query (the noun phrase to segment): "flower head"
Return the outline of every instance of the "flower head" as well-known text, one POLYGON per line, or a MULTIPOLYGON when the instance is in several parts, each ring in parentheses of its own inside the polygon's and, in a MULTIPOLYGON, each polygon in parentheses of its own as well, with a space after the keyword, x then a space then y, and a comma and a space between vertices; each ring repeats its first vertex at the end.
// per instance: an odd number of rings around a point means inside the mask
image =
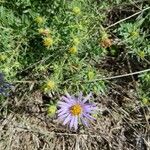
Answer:
POLYGON ((0 61, 5 61, 7 59, 7 55, 3 54, 1 55, 0 56, 0 61))
POLYGON ((59 100, 58 105, 60 108, 58 111, 58 119, 62 121, 63 121, 63 125, 69 124, 70 130, 73 126, 76 131, 78 128, 78 123, 81 121, 82 124, 86 126, 90 125, 89 124, 89 120, 90 121, 96 120, 95 119, 92 115, 96 109, 96 106, 88 102, 89 99, 91 95, 90 93, 87 97, 83 97, 81 92, 81 94, 80 93, 79 97, 70 96, 69 94, 66 94, 66 96, 63 96, 62 99, 64 101, 60 101, 59 100))
POLYGON ((79 51, 78 50, 76 46, 74 46, 70 48, 69 51, 70 54, 75 54, 79 51))
POLYGON ((53 39, 51 37, 47 37, 43 39, 43 44, 45 47, 49 47, 52 46, 53 42, 53 39))
POLYGON ((145 52, 144 51, 140 51, 139 50, 138 55, 141 59, 144 59, 145 56, 145 52))
POLYGON ((146 98, 148 97, 144 97, 143 96, 142 101, 144 105, 149 105, 150 103, 150 99, 146 98))
POLYGON ((48 28, 44 29, 45 28, 42 28, 38 29, 39 34, 41 34, 47 36, 50 34, 50 30, 48 28))
POLYGON ((35 18, 35 22, 39 24, 42 24, 44 22, 44 18, 40 16, 39 16, 35 18))
POLYGON ((100 44, 103 48, 107 48, 112 46, 112 40, 106 37, 107 38, 102 38, 100 42, 100 44))
POLYGON ((44 91, 46 92, 52 90, 54 90, 56 86, 56 83, 52 80, 48 80, 44 86, 44 91))
POLYGON ((73 10, 73 12, 77 15, 81 13, 81 11, 79 7, 74 7, 73 10))
POLYGON ((136 38, 139 36, 139 31, 134 31, 130 33, 131 37, 136 38))
POLYGON ((48 108, 48 115, 50 116, 54 116, 56 112, 57 108, 56 105, 50 105, 48 108))
POLYGON ((111 47, 113 43, 112 39, 111 39, 109 34, 106 33, 106 31, 104 31, 104 28, 101 32, 101 35, 100 44, 103 48, 107 48, 111 47))

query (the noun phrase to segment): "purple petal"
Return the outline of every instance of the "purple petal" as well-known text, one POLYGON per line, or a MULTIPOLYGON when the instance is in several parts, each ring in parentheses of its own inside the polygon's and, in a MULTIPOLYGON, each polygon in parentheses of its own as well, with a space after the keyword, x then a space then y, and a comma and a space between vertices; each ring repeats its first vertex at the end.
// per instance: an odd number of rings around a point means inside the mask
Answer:
POLYGON ((85 125, 87 128, 89 125, 89 124, 87 120, 85 118, 81 117, 81 120, 84 126, 85 125))
POLYGON ((75 118, 76 117, 72 116, 70 124, 70 129, 73 127, 75 118))
POLYGON ((90 111, 91 109, 90 105, 86 105, 83 107, 85 111, 90 111))
POLYGON ((68 107, 66 108, 62 108, 57 111, 57 113, 62 113, 60 112, 66 111, 67 112, 69 110, 68 107))
POLYGON ((69 106, 72 105, 61 101, 59 101, 58 104, 58 106, 69 106))
POLYGON ((77 100, 79 99, 74 96, 72 96, 72 98, 75 104, 77 101, 79 101, 77 100))
POLYGON ((59 118, 63 118, 67 117, 70 113, 66 113, 60 116, 59 117, 59 118))
POLYGON ((98 109, 96 108, 98 107, 90 105, 86 105, 83 107, 86 112, 90 112, 98 109))
POLYGON ((89 100, 92 95, 92 93, 89 94, 84 98, 83 103, 84 103, 88 100, 89 100))
POLYGON ((60 108, 58 109, 60 109, 67 110, 65 109, 69 110, 71 106, 59 106, 60 108))
POLYGON ((76 116, 74 120, 74 127, 76 131, 78 127, 78 116, 76 116))
POLYGON ((69 113, 69 110, 65 110, 61 112, 57 115, 60 116, 66 113, 69 113))
POLYGON ((72 99, 71 95, 68 93, 66 93, 66 96, 70 99, 72 99))
POLYGON ((78 101, 78 100, 79 99, 74 96, 72 96, 67 93, 66 94, 67 98, 71 100, 70 101, 74 104, 78 101))
POLYGON ((70 109, 71 106, 59 106, 58 105, 59 109, 64 109, 62 110, 66 109, 70 109))
POLYGON ((64 96, 63 96, 60 98, 68 103, 70 103, 70 99, 64 96))
POLYGON ((84 114, 85 117, 90 120, 95 120, 95 118, 88 114, 84 114))
POLYGON ((75 100, 70 98, 68 98, 64 96, 63 95, 62 100, 65 100, 63 101, 67 102, 67 104, 72 105, 75 103, 75 100))
POLYGON ((64 118, 66 118, 69 114, 70 113, 65 113, 67 114, 64 114, 58 117, 58 120, 64 120, 64 118))
POLYGON ((63 125, 67 124, 71 119, 71 115, 69 114, 66 118, 63 123, 63 125))

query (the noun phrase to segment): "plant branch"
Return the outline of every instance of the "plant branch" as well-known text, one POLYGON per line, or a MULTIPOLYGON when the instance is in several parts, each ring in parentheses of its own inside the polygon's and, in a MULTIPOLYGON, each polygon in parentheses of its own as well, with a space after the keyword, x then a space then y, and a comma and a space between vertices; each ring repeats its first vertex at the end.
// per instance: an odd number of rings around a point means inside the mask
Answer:
POLYGON ((114 23, 107 27, 105 28, 108 29, 115 26, 116 25, 125 21, 143 12, 149 9, 150 9, 150 7, 148 7, 144 9, 138 12, 137 12, 130 16, 126 18, 120 20, 114 23))

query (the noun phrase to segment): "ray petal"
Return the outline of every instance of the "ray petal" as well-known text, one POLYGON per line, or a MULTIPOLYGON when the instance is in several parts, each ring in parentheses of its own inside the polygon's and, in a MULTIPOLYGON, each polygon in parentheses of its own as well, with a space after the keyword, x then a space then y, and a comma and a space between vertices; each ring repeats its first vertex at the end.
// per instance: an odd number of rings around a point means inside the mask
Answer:
POLYGON ((72 116, 70 124, 70 129, 73 127, 75 118, 76 117, 72 116))
POLYGON ((89 124, 87 120, 85 118, 81 117, 81 120, 84 126, 85 125, 87 128, 89 125, 89 124))
POLYGON ((76 131, 78 128, 78 116, 75 116, 74 123, 74 127, 76 131))
POLYGON ((60 116, 69 112, 68 110, 63 110, 62 112, 58 113, 58 116, 60 116))
POLYGON ((69 114, 66 118, 63 123, 63 125, 66 125, 71 119, 71 115, 69 114))
POLYGON ((92 93, 89 94, 84 98, 83 103, 84 103, 88 100, 89 100, 92 95, 92 93))
POLYGON ((67 114, 64 114, 58 117, 58 120, 64 120, 64 118, 66 118, 69 114, 70 113, 65 113, 67 114))

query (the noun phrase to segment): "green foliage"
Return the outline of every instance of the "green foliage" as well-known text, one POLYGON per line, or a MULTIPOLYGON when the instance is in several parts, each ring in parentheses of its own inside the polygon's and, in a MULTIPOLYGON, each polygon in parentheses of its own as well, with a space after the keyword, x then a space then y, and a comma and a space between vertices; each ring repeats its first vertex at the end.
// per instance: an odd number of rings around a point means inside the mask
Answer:
POLYGON ((140 82, 139 87, 139 91, 141 98, 141 99, 143 103, 143 104, 148 105, 150 105, 150 73, 145 73, 139 76, 139 78, 140 79, 139 82, 140 82))
POLYGON ((61 0, 44 1, 40 0, 39 1, 29 0, 14 0, 10 1, 4 1, 2 6, 0 8, 0 17, 1 22, 0 26, 1 32, 1 40, 0 44, 2 48, 0 58, 0 68, 11 81, 28 79, 32 76, 32 79, 38 80, 40 88, 45 92, 49 92, 53 91, 62 93, 66 90, 73 93, 81 90, 85 92, 89 92, 92 91, 97 93, 104 92, 106 88, 104 81, 96 82, 92 82, 90 81, 96 79, 98 74, 102 74, 94 66, 92 62, 89 65, 90 58, 96 54, 98 54, 100 58, 103 54, 103 53, 98 42, 99 34, 95 34, 95 28, 91 29, 91 26, 99 26, 99 23, 105 18, 105 14, 103 13, 99 16, 97 16, 98 5, 93 4, 94 9, 89 7, 92 3, 87 0, 86 1, 80 0, 75 1, 75 0, 66 2, 61 0), (20 74, 25 69, 28 75, 20 74), (89 75, 90 70, 94 75, 89 75), (31 70, 32 75, 29 75, 31 70))
MULTIPOLYGON (((150 31, 145 29, 147 29, 147 24, 150 23, 148 17, 150 14, 150 12, 146 13, 148 14, 143 14, 139 16, 136 20, 128 22, 129 23, 122 23, 119 28, 114 32, 118 34, 122 41, 121 41, 126 48, 126 54, 128 54, 129 58, 133 61, 140 66, 142 66, 147 69, 148 69, 150 62, 150 43, 148 33, 149 35, 150 31)), ((150 98, 150 90, 149 92, 150 86, 150 76, 149 71, 148 73, 142 74, 139 78, 139 88, 138 86, 140 96, 143 103, 144 104, 149 104, 150 98)))
POLYGON ((149 31, 144 31, 144 26, 143 26, 145 22, 146 21, 144 17, 140 17, 135 21, 137 22, 131 23, 133 22, 127 23, 122 23, 120 27, 117 30, 117 31, 120 37, 121 35, 122 41, 126 46, 128 54, 132 57, 136 57, 139 62, 141 61, 139 60, 148 59, 150 56, 150 43, 148 38, 147 35, 149 31))
MULTIPOLYGON (((130 1, 117 0, 113 1, 110 5, 109 1, 101 1, 103 2, 84 0, 73 0, 69 1, 63 0, 15 0, 3 0, 0 4, 0 52, 0 69, 10 81, 23 80, 36 80, 40 89, 45 93, 54 92, 63 93, 66 91, 73 93, 81 91, 87 93, 91 91, 96 94, 103 93, 107 90, 105 82, 104 80, 94 81, 105 73, 96 66, 98 61, 100 61, 107 56, 110 51, 114 58, 119 52, 117 45, 113 44, 113 36, 111 37, 111 32, 106 30, 101 26, 106 24, 107 11, 103 11, 123 3, 127 3, 130 1)), ((149 36, 150 32, 146 24, 150 23, 149 18, 150 14, 147 10, 147 13, 143 13, 138 16, 136 20, 132 19, 121 23, 114 32, 115 36, 117 36, 124 45, 124 50, 133 61, 138 61, 139 65, 141 63, 144 68, 148 67, 147 63, 150 56, 150 47, 149 36)), ((141 85, 142 92, 145 91, 141 85)), ((142 80, 146 81, 146 77, 142 80)))

